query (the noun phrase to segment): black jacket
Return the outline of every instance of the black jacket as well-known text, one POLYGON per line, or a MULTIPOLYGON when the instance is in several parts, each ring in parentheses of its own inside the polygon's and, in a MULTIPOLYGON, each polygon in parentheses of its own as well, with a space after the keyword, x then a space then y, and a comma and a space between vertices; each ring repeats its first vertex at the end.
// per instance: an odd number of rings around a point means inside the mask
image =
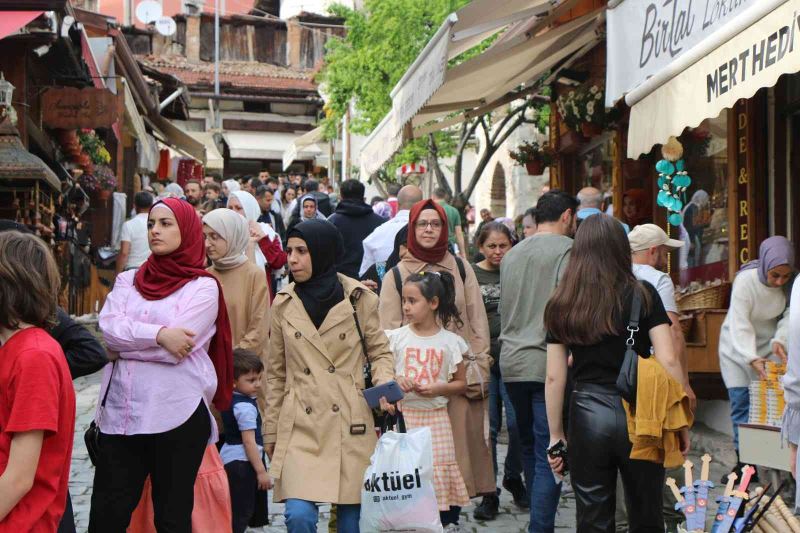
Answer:
POLYGON ((266 223, 270 225, 275 232, 279 235, 281 242, 285 244, 286 240, 286 228, 282 216, 270 210, 263 214, 258 219, 258 223, 266 223))
POLYGON ((337 272, 355 279, 359 279, 359 272, 363 256, 363 240, 368 236, 379 226, 387 221, 375 213, 370 206, 363 202, 357 202, 350 200, 342 200, 337 206, 336 212, 327 219, 338 228, 343 238, 345 250, 344 256, 337 268, 337 272))
POLYGON ((59 307, 57 311, 57 325, 49 331, 50 335, 59 343, 63 350, 73 379, 91 374, 100 370, 109 362, 104 348, 90 331, 73 321, 65 311, 59 307))

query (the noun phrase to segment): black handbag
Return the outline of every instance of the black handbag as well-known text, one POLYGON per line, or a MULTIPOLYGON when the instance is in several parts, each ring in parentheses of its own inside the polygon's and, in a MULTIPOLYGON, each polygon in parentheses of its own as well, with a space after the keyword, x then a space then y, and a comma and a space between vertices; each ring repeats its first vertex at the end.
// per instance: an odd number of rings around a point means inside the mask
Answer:
POLYGON ((632 411, 635 411, 638 379, 638 355, 634 349, 635 341, 634 336, 639 330, 639 324, 642 302, 640 293, 637 287, 634 287, 630 318, 627 328, 629 336, 626 342, 626 350, 622 366, 616 381, 616 387, 622 398, 628 402, 632 411))
POLYGON ((380 434, 382 435, 389 431, 395 430, 400 433, 406 433, 407 431, 404 419, 402 412, 398 411, 393 415, 387 412, 383 417, 380 427, 380 434))
MULTIPOLYGON (((99 457, 101 446, 101 434, 99 426, 93 419, 89 427, 84 434, 84 440, 90 460, 93 466, 97 466, 97 458, 99 457)), ((116 360, 112 364, 112 369, 107 387, 103 397, 98 415, 98 419, 102 416, 105 406, 114 372, 116 365, 116 360)))

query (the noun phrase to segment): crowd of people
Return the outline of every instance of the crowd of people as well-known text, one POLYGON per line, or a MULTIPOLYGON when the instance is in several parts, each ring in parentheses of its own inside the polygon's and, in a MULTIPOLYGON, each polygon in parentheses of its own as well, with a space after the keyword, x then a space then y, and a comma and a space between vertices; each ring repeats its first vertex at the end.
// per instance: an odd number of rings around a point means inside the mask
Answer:
MULTIPOLYGON (((380 410, 403 415, 407 428, 431 428, 436 502, 445 531, 459 531, 462 509, 480 496, 474 518, 489 521, 498 517, 500 490, 507 489, 517 507, 530 510, 529 532, 553 532, 564 476, 568 470, 577 503, 577 532, 610 531, 623 519, 634 532, 661 531, 678 520, 664 496, 664 473, 684 462, 696 398, 689 384, 685 343, 666 265, 667 253, 685 246, 643 218, 627 199, 622 222, 607 214, 601 191, 585 188, 575 197, 558 190, 548 191, 516 221, 483 211, 472 239, 443 189, 426 198, 416 186, 390 187, 388 196, 366 204, 364 185, 355 179, 342 182, 336 195, 322 182, 261 174, 256 178, 199 181, 135 194, 134 215, 124 226, 115 284, 98 316, 104 346, 57 308, 58 270, 44 242, 13 224, 0 225, 0 504, 0 531, 74 531, 68 489, 76 401, 70 379, 104 369, 95 422, 86 437, 95 468, 89 532, 227 530, 237 533, 268 523, 268 492, 285 505, 286 528, 292 533, 316 531, 320 503, 331 503, 337 531, 358 532, 363 476, 376 445, 376 415, 364 401, 363 389, 396 381, 406 397, 395 405, 381 398, 380 410), (656 410, 674 409, 682 425, 666 428, 663 442, 633 443, 628 429, 639 419, 623 400, 617 383, 628 348, 655 365, 643 374, 654 394, 637 400, 656 410), (509 433, 508 450, 500 477, 496 442, 504 426, 509 433)), ((763 242, 759 260, 746 264, 734 280, 732 304, 720 340, 720 358, 731 401, 733 427, 747 419, 747 385, 762 374, 767 357, 789 358, 787 433, 795 454, 800 435, 800 358, 796 328, 790 329, 786 288, 795 271, 791 244, 780 236, 763 242)))

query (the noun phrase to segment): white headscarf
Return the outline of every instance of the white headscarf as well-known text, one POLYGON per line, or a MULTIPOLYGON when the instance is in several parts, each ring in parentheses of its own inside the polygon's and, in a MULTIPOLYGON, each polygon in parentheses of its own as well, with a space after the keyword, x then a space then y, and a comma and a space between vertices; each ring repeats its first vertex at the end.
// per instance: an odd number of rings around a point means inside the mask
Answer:
POLYGON ((184 191, 182 187, 178 184, 173 182, 174 183, 169 183, 166 187, 164 192, 164 196, 172 196, 178 198, 184 198, 184 191))
POLYGON ((241 190, 240 184, 236 180, 231 179, 223 181, 223 185, 227 186, 228 192, 228 196, 232 195, 233 193, 241 190))
POLYGON ((320 212, 318 199, 314 195, 309 193, 303 196, 300 200, 300 216, 301 222, 315 219, 322 220, 327 220, 327 218, 320 212), (303 205, 306 200, 310 200, 314 202, 315 206, 315 215, 313 218, 309 218, 305 217, 304 212, 303 205))
MULTIPOLYGON (((242 207, 248 222, 252 221, 258 223, 258 219, 262 213, 258 202, 253 195, 245 191, 234 191, 229 197, 228 204, 231 197, 236 197, 242 207)), ((278 240, 279 245, 281 245, 279 236, 269 224, 263 223, 259 223, 260 227, 270 241, 278 240)), ((263 267, 267 265, 267 261, 260 249, 256 244, 255 249, 255 259, 257 265, 263 267)))
POLYGON ((250 237, 247 221, 237 213, 229 209, 217 209, 210 212, 203 217, 202 221, 227 242, 228 250, 222 258, 213 261, 213 266, 219 270, 230 270, 244 263, 248 260, 246 252, 250 237))

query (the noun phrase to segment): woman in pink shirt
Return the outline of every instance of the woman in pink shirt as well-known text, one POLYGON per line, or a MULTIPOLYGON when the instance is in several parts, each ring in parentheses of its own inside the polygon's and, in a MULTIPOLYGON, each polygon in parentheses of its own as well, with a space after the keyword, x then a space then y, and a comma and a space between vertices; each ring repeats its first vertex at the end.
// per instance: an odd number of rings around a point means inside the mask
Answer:
POLYGON ((114 352, 116 360, 105 372, 96 419, 102 435, 96 466, 89 532, 124 532, 140 498, 146 476, 151 476, 155 527, 159 531, 190 533, 195 479, 207 444, 217 441, 217 428, 209 410, 210 403, 221 411, 229 407, 232 391, 232 343, 226 308, 218 282, 204 269, 205 255, 201 222, 191 205, 181 200, 170 198, 154 204, 148 218, 148 238, 152 256, 137 270, 120 274, 100 314, 100 327, 109 350, 114 352))

